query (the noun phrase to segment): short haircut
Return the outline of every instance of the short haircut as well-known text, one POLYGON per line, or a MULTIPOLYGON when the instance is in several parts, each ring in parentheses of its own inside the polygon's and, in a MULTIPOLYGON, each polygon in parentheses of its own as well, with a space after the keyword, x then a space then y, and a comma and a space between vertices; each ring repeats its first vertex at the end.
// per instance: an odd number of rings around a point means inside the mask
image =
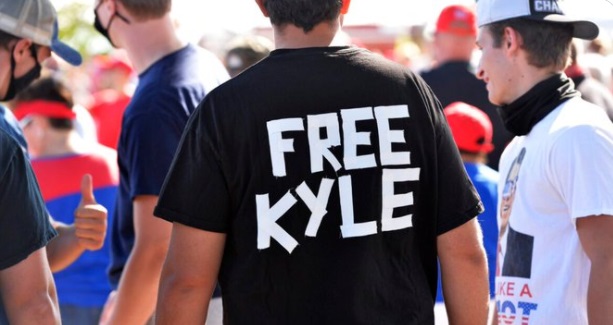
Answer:
POLYGON ((559 70, 565 69, 569 62, 570 48, 572 40, 573 26, 569 24, 545 22, 519 18, 515 18, 490 24, 486 26, 491 33, 494 43, 494 47, 499 48, 503 45, 504 31, 505 27, 510 27, 516 31, 521 35, 523 42, 520 46, 528 53, 528 63, 539 68, 554 67, 559 70))
POLYGON ((9 44, 14 40, 19 40, 20 38, 11 34, 0 30, 0 47, 9 50, 9 44))
MULTIPOLYGON (((41 100, 57 102, 67 106, 66 110, 72 110, 74 103, 71 93, 67 86, 57 78, 45 77, 35 81, 26 88, 17 94, 15 101, 16 103, 41 100)), ((51 128, 69 130, 74 128, 72 119, 54 118, 48 118, 51 128)))
POLYGON ((264 0, 264 5, 268 12, 272 24, 281 27, 290 24, 294 25, 303 29, 305 33, 309 32, 317 25, 323 22, 332 22, 335 18, 339 16, 342 5, 342 0, 264 0))
POLYGON ((122 3, 125 8, 129 11, 131 15, 135 17, 139 20, 144 20, 160 18, 169 12, 170 12, 172 5, 172 0, 117 0, 122 3))

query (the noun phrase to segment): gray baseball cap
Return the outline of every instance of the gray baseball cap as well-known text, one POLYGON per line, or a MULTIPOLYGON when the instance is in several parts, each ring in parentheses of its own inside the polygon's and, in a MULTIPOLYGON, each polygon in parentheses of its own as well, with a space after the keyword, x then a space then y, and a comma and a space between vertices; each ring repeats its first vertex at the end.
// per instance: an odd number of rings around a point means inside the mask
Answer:
POLYGON ((58 35, 58 29, 57 12, 49 0, 0 0, 0 30, 20 38, 30 39, 36 44, 42 45, 50 47, 52 51, 67 62, 75 66, 82 64, 82 57, 77 51, 59 40, 58 35))

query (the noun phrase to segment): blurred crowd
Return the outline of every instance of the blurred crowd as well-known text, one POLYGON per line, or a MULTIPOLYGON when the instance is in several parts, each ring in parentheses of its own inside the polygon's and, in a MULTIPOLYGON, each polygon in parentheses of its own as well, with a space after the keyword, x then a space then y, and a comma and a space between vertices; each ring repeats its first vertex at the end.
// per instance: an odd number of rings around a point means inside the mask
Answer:
MULTIPOLYGON (((125 315, 126 301, 140 301, 137 295, 130 295, 128 280, 141 287, 148 299, 134 315, 143 316, 134 323, 152 322, 151 313, 158 288, 150 289, 133 277, 145 276, 136 270, 137 257, 150 259, 140 265, 159 273, 148 282, 157 285, 170 238, 170 228, 156 228, 142 224, 141 215, 152 216, 165 177, 189 116, 210 90, 234 78, 275 51, 275 41, 271 30, 257 29, 243 35, 234 35, 213 47, 205 37, 196 45, 176 40, 172 25, 159 27, 163 34, 168 33, 167 47, 155 46, 145 49, 151 53, 166 51, 159 61, 144 63, 149 57, 127 44, 139 34, 130 30, 150 17, 121 13, 114 0, 100 0, 95 7, 97 29, 119 48, 89 57, 79 66, 73 66, 54 53, 42 63, 41 77, 23 89, 13 99, 3 102, 14 114, 26 143, 21 144, 30 159, 49 213, 58 222, 68 224, 75 223, 74 211, 81 201, 79 181, 84 173, 93 176, 93 202, 104 206, 108 212, 108 234, 101 249, 89 249, 73 264, 54 273, 58 291, 60 309, 65 324, 86 324, 100 320, 104 324, 120 324, 130 318, 125 315), (196 76, 197 72, 181 66, 181 60, 191 60, 191 55, 204 55, 210 71, 215 71, 214 78, 196 76), (144 256, 141 246, 153 247, 157 240, 163 248, 158 256, 144 256), (163 101, 175 103, 183 115, 175 116, 161 108, 163 101), (185 49, 193 51, 180 58, 168 58, 185 49), (144 58, 135 65, 130 58, 144 58), (161 112, 153 117, 148 108, 161 112), (131 216, 120 220, 116 213, 131 216), (107 284, 108 272, 114 279, 107 284)), ((504 234, 496 213, 502 193, 497 187, 501 177, 511 177, 511 173, 499 176, 501 156, 515 135, 507 129, 478 71, 482 52, 477 45, 478 31, 474 9, 461 5, 452 5, 445 8, 431 25, 414 28, 384 44, 361 37, 360 29, 349 27, 335 36, 332 45, 364 48, 419 75, 435 95, 442 108, 466 171, 485 208, 478 217, 488 262, 490 299, 495 300, 496 257, 500 254, 499 238, 504 234)), ((574 39, 565 73, 581 93, 582 98, 602 108, 613 122, 613 41, 606 32, 592 40, 574 39)), ((211 324, 220 323, 222 316, 217 286, 208 316, 211 324)), ((446 323, 443 293, 439 284, 437 299, 437 325, 446 323)), ((388 37, 381 28, 381 38, 388 37)))

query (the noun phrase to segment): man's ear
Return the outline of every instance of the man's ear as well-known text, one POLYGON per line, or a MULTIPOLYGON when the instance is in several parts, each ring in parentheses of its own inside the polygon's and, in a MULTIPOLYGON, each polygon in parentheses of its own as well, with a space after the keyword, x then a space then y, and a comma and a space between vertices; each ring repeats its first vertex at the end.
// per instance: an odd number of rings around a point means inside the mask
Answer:
POLYGON ((259 7, 262 13, 265 17, 269 17, 268 10, 266 9, 265 2, 267 0, 255 0, 259 7))
POLYGON ((502 46, 505 51, 509 53, 515 53, 521 49, 521 45, 523 41, 522 37, 517 31, 510 27, 505 27, 504 32, 502 46))
POLYGON ((28 58, 30 55, 30 47, 33 46, 33 42, 31 40, 27 39, 19 39, 15 44, 12 55, 15 60, 15 63, 19 63, 23 60, 28 58))

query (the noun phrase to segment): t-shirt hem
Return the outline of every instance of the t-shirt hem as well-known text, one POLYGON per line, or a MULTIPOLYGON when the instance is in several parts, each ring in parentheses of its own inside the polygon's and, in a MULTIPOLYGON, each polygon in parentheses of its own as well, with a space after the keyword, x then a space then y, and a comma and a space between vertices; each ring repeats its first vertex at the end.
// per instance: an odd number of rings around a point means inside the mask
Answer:
POLYGON ((164 220, 171 222, 175 222, 191 227, 197 228, 202 230, 220 233, 227 233, 227 228, 221 225, 208 222, 204 222, 201 220, 195 220, 194 218, 167 208, 157 206, 154 210, 154 215, 164 220))
POLYGON ((483 203, 479 202, 467 211, 447 223, 443 224, 439 229, 437 236, 439 236, 464 224, 469 221, 475 218, 484 211, 483 203))
POLYGON ((51 239, 53 239, 58 233, 54 230, 48 232, 47 236, 43 239, 28 247, 28 248, 17 254, 7 258, 0 262, 0 270, 3 270, 13 266, 26 259, 30 255, 37 250, 47 245, 51 239))

